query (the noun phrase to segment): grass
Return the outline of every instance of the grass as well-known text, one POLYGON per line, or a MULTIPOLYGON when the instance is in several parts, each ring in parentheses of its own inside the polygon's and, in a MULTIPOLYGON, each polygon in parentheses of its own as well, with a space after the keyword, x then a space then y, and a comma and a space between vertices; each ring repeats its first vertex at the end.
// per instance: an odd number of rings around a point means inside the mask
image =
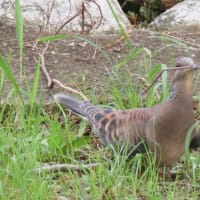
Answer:
MULTIPOLYGON (((178 164, 174 166, 174 171, 179 172, 177 177, 173 180, 165 175, 159 176, 157 170, 150 156, 145 162, 143 155, 138 154, 128 162, 121 154, 105 147, 98 147, 99 144, 94 137, 85 135, 88 126, 82 120, 76 123, 63 112, 63 110, 58 108, 57 111, 50 114, 43 108, 41 103, 35 103, 38 92, 38 87, 40 75, 40 59, 38 59, 34 79, 31 85, 27 80, 23 72, 24 67, 22 62, 23 56, 23 23, 20 6, 18 1, 16 1, 17 29, 17 35, 19 46, 19 60, 20 74, 24 77, 18 82, 11 70, 11 64, 12 56, 4 57, 0 56, 1 77, 0 86, 1 93, 3 92, 6 78, 11 82, 13 90, 9 93, 5 103, 1 105, 0 114, 1 127, 0 132, 0 199, 39 199, 43 200, 48 199, 58 199, 58 196, 62 196, 68 199, 162 199, 198 199, 200 195, 199 189, 200 165, 200 160, 198 152, 191 153, 187 152, 186 160, 187 166, 184 164, 178 164), (79 171, 71 170, 64 172, 43 172, 39 174, 34 171, 37 167, 43 166, 46 163, 69 163, 77 165, 87 163, 99 163, 98 167, 94 169, 87 169, 79 171), (25 81, 26 89, 21 88, 21 81, 25 81), (147 164, 143 170, 143 163, 147 164), (11 102, 10 106, 7 102, 11 102)), ((109 79, 111 85, 109 101, 113 103, 107 105, 122 109, 140 106, 151 106, 165 99, 168 94, 169 90, 167 83, 167 73, 163 74, 160 82, 156 83, 146 96, 140 99, 138 95, 143 89, 139 76, 135 78, 133 83, 132 77, 129 72, 123 71, 123 66, 129 64, 130 59, 135 58, 136 60, 140 54, 149 66, 141 71, 150 83, 155 76, 165 65, 159 64, 156 66, 152 66, 150 53, 145 49, 131 49, 128 56, 115 65, 109 79)), ((88 92, 85 86, 85 80, 84 75, 82 77, 84 94, 88 92)), ((99 103, 94 94, 89 98, 94 102, 99 103)), ((53 37, 42 38, 42 42, 55 39, 53 37)), ((104 51, 102 53, 109 62, 111 61, 104 51)), ((100 47, 90 41, 94 48, 100 49, 100 47)), ((57 35, 56 39, 62 39, 64 37, 59 38, 57 35)), ((38 102, 42 102, 42 94, 41 98, 38 102)), ((86 41, 83 37, 81 40, 86 41)))

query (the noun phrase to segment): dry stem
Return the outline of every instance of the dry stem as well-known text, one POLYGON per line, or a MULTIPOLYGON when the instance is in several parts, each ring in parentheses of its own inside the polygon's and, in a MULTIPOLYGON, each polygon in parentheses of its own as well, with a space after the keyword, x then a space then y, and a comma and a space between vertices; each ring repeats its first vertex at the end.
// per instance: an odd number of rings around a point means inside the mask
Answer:
MULTIPOLYGON (((60 81, 51 77, 45 65, 45 54, 49 47, 50 43, 50 41, 48 41, 45 46, 40 55, 41 59, 41 68, 47 80, 47 87, 50 89, 52 89, 54 85, 54 83, 58 84, 61 87, 69 91, 79 95, 85 100, 87 100, 87 97, 82 93, 70 87, 66 86, 60 81)), ((100 13, 100 18, 99 22, 96 26, 97 29, 100 24, 101 24, 103 16, 102 13, 100 6, 93 0, 82 0, 79 10, 71 17, 69 18, 60 25, 55 32, 54 35, 58 35, 64 27, 67 24, 77 17, 81 14, 82 16, 82 33, 84 30, 85 23, 84 25, 85 19, 85 11, 90 17, 90 14, 85 5, 87 3, 91 3, 95 4, 98 8, 100 13)), ((44 12, 45 11, 41 9, 47 17, 47 21, 45 25, 43 23, 43 27, 42 30, 44 31, 50 22, 51 12, 52 14, 53 7, 55 4, 55 0, 53 0, 52 4, 48 8, 48 9, 47 13, 44 12)), ((90 18, 91 22, 90 27, 93 28, 94 28, 95 23, 93 23, 92 18, 91 16, 90 18)), ((96 50, 95 50, 93 58, 96 54, 96 50)), ((35 47, 37 44, 36 42, 35 47)))
POLYGON ((94 168, 99 166, 99 164, 97 163, 94 163, 90 164, 84 164, 80 165, 68 164, 58 164, 50 165, 46 164, 46 166, 40 167, 33 170, 35 172, 39 174, 43 172, 56 172, 60 171, 64 172, 70 170, 78 171, 94 168))
POLYGON ((71 88, 71 87, 66 86, 61 83, 62 82, 56 79, 52 79, 53 84, 54 83, 57 83, 58 85, 64 89, 65 89, 76 94, 80 95, 84 100, 88 101, 87 97, 82 93, 76 90, 71 88))
MULTIPOLYGON (((162 74, 162 73, 166 71, 177 70, 188 69, 192 69, 192 67, 188 66, 184 66, 186 67, 176 67, 164 69, 160 71, 158 75, 154 78, 153 82, 144 90, 142 91, 141 95, 142 95, 148 91, 154 84, 159 78, 162 74)), ((199 67, 194 68, 196 69, 200 69, 199 67)))

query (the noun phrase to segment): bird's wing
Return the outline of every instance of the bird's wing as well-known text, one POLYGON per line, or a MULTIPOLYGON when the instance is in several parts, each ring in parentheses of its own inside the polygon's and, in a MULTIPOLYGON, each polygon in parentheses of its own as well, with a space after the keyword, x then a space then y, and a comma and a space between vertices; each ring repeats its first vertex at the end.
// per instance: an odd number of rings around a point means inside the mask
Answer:
POLYGON ((126 143, 130 144, 131 145, 137 144, 141 139, 145 139, 146 135, 145 131, 147 122, 151 116, 150 112, 145 108, 139 108, 121 111, 114 110, 110 109, 101 109, 98 107, 94 106, 90 104, 85 104, 85 109, 84 111, 87 117, 90 124, 94 130, 100 137, 102 140, 104 144, 110 144, 114 145, 117 143, 121 144, 126 143))
POLYGON ((112 145, 114 146, 118 144, 121 145, 126 144, 130 145, 134 145, 138 144, 142 140, 146 140, 146 125, 152 114, 148 108, 139 108, 121 111, 119 110, 113 110, 109 108, 105 109, 97 106, 92 105, 89 101, 80 101, 72 97, 61 94, 57 94, 53 96, 57 101, 65 106, 76 114, 81 116, 89 122, 94 131, 101 139, 104 144, 112 145))

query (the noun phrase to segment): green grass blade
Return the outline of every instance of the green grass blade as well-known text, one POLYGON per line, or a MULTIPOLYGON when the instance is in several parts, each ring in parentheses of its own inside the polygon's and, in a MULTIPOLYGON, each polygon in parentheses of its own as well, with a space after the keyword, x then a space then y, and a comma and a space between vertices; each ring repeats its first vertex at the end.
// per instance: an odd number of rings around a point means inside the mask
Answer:
POLYGON ((132 59, 135 59, 138 54, 142 49, 138 49, 136 52, 133 48, 132 50, 130 50, 129 54, 123 59, 114 66, 118 69, 129 63, 132 59))
POLYGON ((16 91, 20 98, 22 102, 24 102, 22 97, 20 89, 14 76, 11 70, 10 71, 10 67, 6 60, 7 59, 4 59, 1 55, 0 57, 0 66, 4 72, 7 76, 8 78, 11 82, 16 91))
MULTIPOLYGON (((158 36, 152 36, 148 37, 151 39, 152 38, 159 38, 163 40, 166 40, 168 42, 173 42, 173 43, 178 45, 184 48, 188 48, 189 47, 185 44, 187 43, 183 43, 186 42, 181 39, 171 36, 167 35, 169 36, 162 35, 162 34, 158 36)), ((170 45, 169 43, 168 45, 170 45)))
POLYGON ((36 70, 34 76, 33 84, 31 93, 30 96, 31 94, 30 101, 31 109, 33 108, 35 101, 36 96, 39 83, 40 73, 40 62, 38 62, 36 70))
POLYGON ((158 83, 156 84, 150 89, 148 98, 146 102, 146 106, 149 107, 154 106, 157 101, 156 97, 156 93, 161 86, 161 83, 158 83))
POLYGON ((110 58, 105 52, 106 51, 103 51, 101 47, 97 45, 93 42, 92 42, 89 40, 85 38, 77 36, 75 36, 73 37, 79 40, 84 41, 91 45, 91 46, 95 47, 95 49, 99 50, 108 61, 109 62, 111 66, 113 66, 112 62, 110 58))
POLYGON ((133 47, 132 43, 130 39, 127 35, 126 31, 120 22, 120 17, 118 16, 117 15, 110 1, 111 0, 107 0, 107 3, 115 20, 119 27, 121 34, 124 36, 127 47, 131 50, 133 49, 133 47))
MULTIPOLYGON (((162 96, 162 100, 166 99, 168 97, 169 93, 168 83, 167 76, 167 71, 164 71, 162 74, 162 92, 163 92, 162 96)), ((167 66, 164 64, 161 65, 162 70, 167 69, 167 66)))
POLYGON ((161 64, 159 64, 155 66, 150 72, 147 77, 147 81, 148 81, 152 82, 157 74, 159 73, 162 67, 161 64))
POLYGON ((191 169, 190 164, 190 149, 189 149, 191 141, 191 137, 193 132, 195 128, 199 123, 198 121, 196 122, 192 125, 188 131, 186 138, 185 147, 185 154, 186 164, 188 174, 190 169, 191 169))
POLYGON ((54 36, 49 36, 41 37, 37 39, 38 42, 42 42, 53 41, 58 40, 65 39, 69 38, 69 35, 56 35, 54 36))
POLYGON ((1 69, 0 76, 0 94, 1 96, 4 90, 5 80, 5 72, 2 70, 1 69))
POLYGON ((20 75, 20 79, 21 79, 23 71, 23 19, 21 7, 20 2, 21 1, 17 0, 15 2, 15 8, 16 24, 16 32, 18 43, 19 49, 19 53, 20 75))

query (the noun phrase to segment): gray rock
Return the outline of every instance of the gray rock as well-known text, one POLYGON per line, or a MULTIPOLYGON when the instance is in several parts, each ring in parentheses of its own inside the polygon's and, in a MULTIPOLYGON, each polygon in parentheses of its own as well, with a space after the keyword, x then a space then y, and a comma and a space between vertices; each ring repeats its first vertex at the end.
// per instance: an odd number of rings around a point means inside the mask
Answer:
MULTIPOLYGON (((81 8, 81 0, 75 0, 72 1, 68 0, 58 0, 54 1, 50 0, 43 1, 37 0, 22 0, 20 1, 22 8, 25 25, 33 26, 40 30, 45 28, 45 31, 55 32, 55 29, 62 25, 65 21, 75 15, 81 8), (54 2, 53 7, 52 2, 54 2)), ((89 13, 85 12, 84 21, 84 25, 85 29, 94 33, 98 33, 119 32, 120 28, 107 2, 108 1, 97 0, 93 2, 87 1, 86 0, 84 5, 88 12, 89 13), (101 13, 103 17, 101 21, 101 13), (97 25, 101 22, 101 26, 97 25)), ((15 0, 0 0, 0 20, 7 24, 15 23, 15 0)), ((131 25, 123 12, 117 0, 110 0, 110 4, 116 15, 121 25, 126 29, 131 25)), ((62 30, 73 31, 81 31, 83 26, 81 12, 79 15, 69 23, 66 24, 62 30)))
POLYGON ((166 29, 168 30, 180 28, 187 29, 187 27, 195 26, 199 26, 200 29, 200 1, 198 0, 186 0, 177 4, 171 8, 167 10, 156 18, 153 21, 149 26, 155 29, 166 29))

